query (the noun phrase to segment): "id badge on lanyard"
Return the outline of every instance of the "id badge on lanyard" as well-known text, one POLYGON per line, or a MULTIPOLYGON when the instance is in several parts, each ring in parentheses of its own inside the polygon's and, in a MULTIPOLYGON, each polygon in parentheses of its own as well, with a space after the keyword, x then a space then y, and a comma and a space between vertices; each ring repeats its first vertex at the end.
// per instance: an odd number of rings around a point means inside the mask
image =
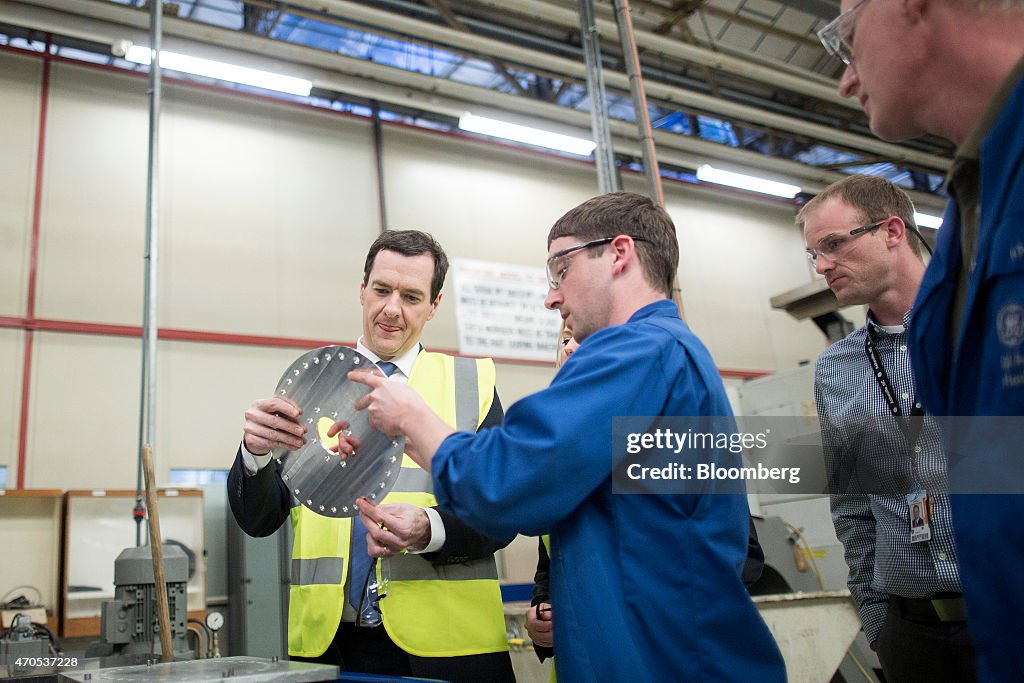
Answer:
MULTIPOLYGON (((931 512, 931 501, 926 490, 917 481, 912 491, 905 496, 908 506, 908 517, 912 544, 931 540, 930 520, 931 512)), ((885 399, 891 414, 900 420, 902 413, 894 388, 889 379, 872 341, 869 327, 866 338, 865 349, 872 367, 874 377, 885 399)), ((914 453, 920 430, 912 425, 905 426, 901 421, 900 428, 908 442, 910 454, 914 453)), ((911 417, 921 417, 925 414, 916 400, 912 404, 911 417)), ((916 462, 912 468, 916 471, 916 462)))
POLYGON ((916 483, 914 490, 905 496, 908 504, 911 538, 911 543, 925 542, 931 539, 930 521, 931 511, 931 502, 926 490, 916 483))

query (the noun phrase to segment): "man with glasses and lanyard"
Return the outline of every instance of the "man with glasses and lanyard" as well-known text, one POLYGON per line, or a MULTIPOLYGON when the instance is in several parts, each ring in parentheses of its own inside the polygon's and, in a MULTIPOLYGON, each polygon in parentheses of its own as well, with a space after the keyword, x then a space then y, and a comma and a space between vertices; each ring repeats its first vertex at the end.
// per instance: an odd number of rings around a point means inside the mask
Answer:
POLYGON ((1022 454, 1024 404, 1024 142, 1024 6, 1023 0, 842 0, 842 14, 818 33, 827 49, 847 64, 839 88, 842 95, 858 98, 877 136, 895 142, 930 134, 945 138, 958 146, 947 184, 951 200, 915 305, 915 323, 908 337, 920 401, 932 415, 954 417, 944 430, 955 534, 960 556, 964 595, 982 680, 1019 680, 1024 664, 1020 646, 1024 641, 1024 585, 1019 574, 1024 562, 1024 458, 1022 454))
POLYGON ((868 305, 867 323, 827 349, 816 361, 815 393, 831 487, 832 519, 849 567, 848 586, 857 605, 868 642, 877 651, 887 681, 953 680, 964 682, 976 680, 974 654, 965 619, 946 481, 945 457, 936 424, 919 419, 901 423, 901 416, 923 418, 907 354, 906 332, 913 327, 912 305, 925 270, 911 199, 899 188, 883 178, 855 175, 831 185, 805 205, 795 219, 804 232, 808 255, 817 273, 824 276, 841 305, 868 305))
MULTIPOLYGON (((274 448, 299 449, 309 437, 298 405, 282 395, 256 400, 245 413, 244 435, 228 478, 228 495, 234 517, 245 532, 256 537, 271 535, 290 517, 294 537, 288 623, 288 651, 290 658, 341 666, 342 671, 460 681, 515 681, 508 647, 494 552, 511 541, 486 537, 436 505, 428 477, 415 464, 403 462, 395 489, 377 506, 360 501, 361 517, 338 519, 316 515, 295 499, 270 451, 274 448), (392 588, 386 597, 378 593, 374 558, 388 557, 392 588)), ((378 367, 389 382, 402 385, 450 412, 449 419, 481 429, 502 424, 502 409, 494 388, 495 372, 491 359, 470 360, 425 351, 420 342, 423 329, 437 311, 448 266, 446 254, 430 234, 412 230, 383 232, 368 250, 358 297, 362 310, 362 334, 355 348, 378 367)))
POLYGON ((731 423, 731 412, 721 379, 708 351, 681 319, 671 296, 680 251, 671 217, 647 197, 621 191, 592 198, 558 219, 548 234, 548 308, 557 309, 581 345, 547 388, 512 405, 502 427, 476 433, 451 431, 412 391, 363 372, 349 374, 374 388, 356 407, 367 407, 371 422, 389 434, 403 433, 412 444, 409 455, 431 472, 439 504, 488 534, 551 533, 550 580, 559 681, 723 681, 772 683, 785 680, 785 668, 778 648, 741 581, 749 529, 747 498, 742 492, 633 495, 613 492, 613 475, 628 466, 624 445, 613 450, 613 421, 616 416, 724 416, 731 423))

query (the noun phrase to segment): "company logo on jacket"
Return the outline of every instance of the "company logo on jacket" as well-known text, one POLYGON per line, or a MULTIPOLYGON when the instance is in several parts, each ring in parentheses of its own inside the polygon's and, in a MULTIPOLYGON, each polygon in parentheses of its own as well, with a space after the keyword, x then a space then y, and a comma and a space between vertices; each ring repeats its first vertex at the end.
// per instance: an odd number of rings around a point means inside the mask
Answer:
POLYGON ((997 331, 1000 342, 1007 347, 1019 346, 1024 339, 1024 308, 1016 304, 1008 304, 999 311, 997 318, 997 331))

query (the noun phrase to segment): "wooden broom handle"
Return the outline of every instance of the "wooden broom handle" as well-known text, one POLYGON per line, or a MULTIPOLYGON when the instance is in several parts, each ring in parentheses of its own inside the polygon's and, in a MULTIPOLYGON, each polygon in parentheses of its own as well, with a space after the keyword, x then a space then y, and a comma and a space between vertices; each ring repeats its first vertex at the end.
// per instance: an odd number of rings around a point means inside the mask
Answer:
POLYGON ((154 482, 154 471, 151 447, 144 444, 142 451, 148 518, 154 575, 160 643, 162 652, 161 662, 173 662, 173 647, 172 643, 168 595, 165 577, 162 550, 162 538, 160 530, 156 488, 154 482))

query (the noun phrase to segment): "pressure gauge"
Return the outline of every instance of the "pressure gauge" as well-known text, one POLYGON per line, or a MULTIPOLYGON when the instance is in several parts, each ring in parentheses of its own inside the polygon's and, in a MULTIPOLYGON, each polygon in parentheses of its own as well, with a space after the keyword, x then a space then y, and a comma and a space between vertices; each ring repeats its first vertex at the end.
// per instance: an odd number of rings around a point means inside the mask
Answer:
POLYGON ((218 612, 210 612, 206 617, 206 625, 213 631, 217 631, 223 627, 224 623, 224 617, 222 613, 218 612))

